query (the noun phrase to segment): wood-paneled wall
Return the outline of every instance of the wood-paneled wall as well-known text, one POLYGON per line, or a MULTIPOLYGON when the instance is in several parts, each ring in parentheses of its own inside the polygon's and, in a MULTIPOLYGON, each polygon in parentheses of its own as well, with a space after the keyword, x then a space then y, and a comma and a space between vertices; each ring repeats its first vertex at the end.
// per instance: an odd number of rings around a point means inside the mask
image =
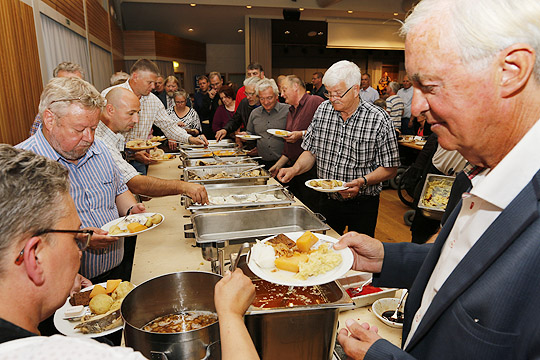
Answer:
POLYGON ((151 58, 160 57, 182 59, 200 61, 204 62, 206 59, 206 44, 154 31, 124 31, 124 52, 125 56, 149 57, 151 58))
POLYGON ((110 38, 108 18, 108 14, 100 4, 99 0, 86 0, 87 13, 88 25, 89 33, 93 35, 104 43, 106 44, 110 44, 110 38))
POLYGON ((84 29, 85 28, 84 9, 83 0, 43 0, 45 3, 84 29))
POLYGON ((30 127, 37 112, 40 94, 43 88, 42 83, 37 42, 32 8, 19 0, 2 0, 2 6, 0 6, 0 31, 3 35, 0 39, 0 77, 3 81, 0 81, 0 142, 15 145, 28 137, 30 127))

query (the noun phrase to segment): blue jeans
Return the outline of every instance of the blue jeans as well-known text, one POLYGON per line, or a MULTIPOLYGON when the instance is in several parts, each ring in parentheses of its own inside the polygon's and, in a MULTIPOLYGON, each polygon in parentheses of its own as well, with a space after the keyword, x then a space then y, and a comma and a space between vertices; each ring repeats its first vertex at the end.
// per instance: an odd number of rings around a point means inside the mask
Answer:
POLYGON ((146 165, 135 160, 130 160, 129 163, 142 175, 146 175, 147 173, 147 165, 146 165))

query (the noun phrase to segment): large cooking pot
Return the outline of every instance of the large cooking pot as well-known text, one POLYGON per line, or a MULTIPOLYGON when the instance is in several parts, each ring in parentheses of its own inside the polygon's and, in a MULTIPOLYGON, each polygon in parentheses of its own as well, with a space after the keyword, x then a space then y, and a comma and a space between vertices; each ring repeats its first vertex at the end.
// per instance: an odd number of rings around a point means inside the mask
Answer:
POLYGON ((219 326, 217 322, 204 328, 181 333, 168 334, 147 332, 140 328, 158 317, 173 313, 179 313, 183 311, 210 311, 215 312, 214 299, 214 286, 221 279, 220 275, 207 272, 188 271, 163 275, 149 280, 138 286, 129 293, 124 300, 121 307, 121 312, 124 322, 125 341, 126 345, 140 352, 149 359, 179 359, 186 360, 197 359, 220 359, 219 332, 219 326))

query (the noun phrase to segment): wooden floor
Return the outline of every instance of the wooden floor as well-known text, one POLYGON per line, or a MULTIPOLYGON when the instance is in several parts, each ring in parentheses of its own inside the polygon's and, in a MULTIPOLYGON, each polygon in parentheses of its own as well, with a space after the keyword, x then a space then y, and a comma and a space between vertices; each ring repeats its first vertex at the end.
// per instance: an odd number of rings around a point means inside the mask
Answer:
POLYGON ((411 242, 411 234, 409 226, 406 226, 403 219, 405 212, 411 209, 411 208, 402 203, 397 194, 397 190, 390 189, 386 189, 381 192, 378 219, 375 234, 375 238, 384 242, 411 242))

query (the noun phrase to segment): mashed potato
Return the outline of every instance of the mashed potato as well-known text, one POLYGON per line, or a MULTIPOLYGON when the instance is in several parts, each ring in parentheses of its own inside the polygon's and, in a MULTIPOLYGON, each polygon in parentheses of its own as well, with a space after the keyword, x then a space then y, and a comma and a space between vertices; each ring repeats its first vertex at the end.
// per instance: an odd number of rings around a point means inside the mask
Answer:
POLYGON ((333 269, 339 265, 342 261, 342 256, 331 249, 329 249, 329 244, 321 244, 318 249, 309 254, 309 258, 307 262, 301 263, 299 265, 299 272, 295 276, 303 280, 304 280, 311 276, 316 276, 327 272, 333 269))
POLYGON ((251 256, 253 256, 253 260, 263 269, 271 269, 275 267, 275 252, 274 248, 270 245, 263 244, 258 239, 256 243, 251 250, 251 256))

